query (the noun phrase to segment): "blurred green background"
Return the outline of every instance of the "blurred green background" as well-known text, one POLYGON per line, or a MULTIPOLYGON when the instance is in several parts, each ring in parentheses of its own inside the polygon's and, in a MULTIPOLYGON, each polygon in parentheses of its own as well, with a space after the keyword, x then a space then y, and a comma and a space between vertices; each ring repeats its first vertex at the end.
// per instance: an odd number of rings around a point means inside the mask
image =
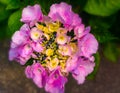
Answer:
POLYGON ((112 64, 118 63, 118 62, 120 55, 120 14, 120 0, 0 0, 0 41, 1 43, 0 44, 4 44, 2 43, 7 40, 10 41, 10 39, 14 32, 18 30, 22 24, 20 21, 22 10, 22 9, 28 5, 40 4, 43 12, 46 16, 49 11, 50 6, 55 3, 65 2, 71 5, 73 9, 73 11, 79 14, 82 19, 83 23, 87 26, 90 25, 91 27, 91 33, 93 33, 98 41, 99 43, 99 50, 96 55, 95 53, 96 61, 95 59, 96 64, 94 72, 87 77, 89 79, 93 79, 95 76, 98 70, 101 58, 104 57, 110 62, 112 62, 112 64))

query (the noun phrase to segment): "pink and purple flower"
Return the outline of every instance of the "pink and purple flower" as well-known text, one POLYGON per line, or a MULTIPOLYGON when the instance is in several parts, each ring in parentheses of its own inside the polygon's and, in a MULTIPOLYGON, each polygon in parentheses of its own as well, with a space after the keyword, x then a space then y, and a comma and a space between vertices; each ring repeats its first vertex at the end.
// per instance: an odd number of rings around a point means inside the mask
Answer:
POLYGON ((50 11, 47 16, 42 13, 40 5, 37 4, 33 6, 29 6, 23 9, 21 21, 25 23, 20 29, 19 31, 16 31, 12 37, 11 46, 9 53, 9 60, 15 60, 21 64, 21 65, 27 65, 25 71, 26 77, 32 79, 35 84, 40 88, 44 87, 47 92, 54 93, 64 93, 64 87, 68 80, 67 81, 67 76, 71 73, 73 77, 73 78, 77 80, 78 84, 80 84, 84 83, 85 79, 85 77, 93 71, 95 66, 93 53, 94 54, 97 52, 98 48, 98 43, 94 36, 90 32, 90 27, 85 27, 85 26, 82 22, 82 20, 80 16, 72 11, 72 7, 65 3, 63 2, 59 4, 54 4, 50 7, 50 11), (32 60, 32 63, 30 63, 29 62, 29 60, 32 60), (26 64, 28 63, 31 65, 26 64))

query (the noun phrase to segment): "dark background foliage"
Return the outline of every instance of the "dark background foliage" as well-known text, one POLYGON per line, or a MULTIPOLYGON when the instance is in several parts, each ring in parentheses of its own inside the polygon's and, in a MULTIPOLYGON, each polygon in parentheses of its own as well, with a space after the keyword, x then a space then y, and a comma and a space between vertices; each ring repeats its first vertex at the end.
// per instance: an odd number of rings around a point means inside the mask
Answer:
POLYGON ((101 47, 101 50, 95 54, 95 59, 96 57, 95 63, 96 61, 96 66, 94 72, 87 77, 89 79, 93 79, 97 72, 99 67, 101 57, 106 57, 109 62, 116 63, 117 63, 120 55, 120 43, 119 45, 120 39, 120 0, 0 0, 0 42, 4 40, 10 40, 11 37, 15 31, 19 30, 19 29, 22 24, 20 21, 22 10, 22 9, 28 5, 40 4, 42 9, 43 13, 47 15, 49 11, 50 6, 55 3, 65 2, 71 5, 72 5, 73 11, 79 14, 82 18, 83 22, 86 26, 90 25, 91 27, 91 33, 93 33, 98 41, 99 43, 99 47, 101 47), (102 53, 99 52, 102 50, 102 53), (101 53, 102 55, 102 56, 100 55, 101 53))

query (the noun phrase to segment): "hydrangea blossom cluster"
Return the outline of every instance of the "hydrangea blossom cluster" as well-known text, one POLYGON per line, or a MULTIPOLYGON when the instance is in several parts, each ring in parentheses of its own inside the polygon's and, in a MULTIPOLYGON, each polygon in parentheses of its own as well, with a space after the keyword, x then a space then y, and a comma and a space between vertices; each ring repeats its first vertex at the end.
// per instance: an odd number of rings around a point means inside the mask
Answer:
POLYGON ((32 60, 32 63, 26 67, 25 72, 26 76, 34 81, 34 82, 39 88, 43 88, 44 87, 47 92, 54 93, 64 93, 64 87, 67 81, 67 76, 71 73, 73 77, 73 78, 77 80, 78 84, 82 84, 85 80, 85 77, 93 71, 95 65, 94 61, 94 57, 93 54, 97 52, 98 47, 98 43, 94 36, 90 33, 90 27, 85 27, 85 25, 83 24, 81 19, 78 14, 74 13, 71 6, 63 2, 59 3, 61 4, 54 4, 50 7, 50 11, 47 16, 42 13, 40 5, 37 4, 33 6, 27 6, 24 10, 23 8, 21 21, 25 23, 23 25, 18 32, 17 30, 12 37, 11 47, 9 53, 9 59, 11 60, 15 60, 21 64, 21 65, 25 65, 30 60, 32 60))

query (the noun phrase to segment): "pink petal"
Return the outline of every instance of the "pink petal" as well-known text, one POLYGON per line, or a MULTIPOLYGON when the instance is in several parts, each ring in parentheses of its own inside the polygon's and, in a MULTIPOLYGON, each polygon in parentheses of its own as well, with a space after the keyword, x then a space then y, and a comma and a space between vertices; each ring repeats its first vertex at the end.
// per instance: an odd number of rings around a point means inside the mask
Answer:
POLYGON ((78 84, 83 84, 85 80, 86 75, 85 72, 85 68, 80 66, 77 70, 79 71, 79 72, 78 76, 76 73, 71 75, 73 76, 76 80, 77 80, 78 84))
POLYGON ((31 6, 27 6, 27 7, 23 9, 22 14, 22 16, 21 21, 27 23, 33 22, 36 21, 41 21, 43 16, 40 6, 36 4, 37 5, 31 6))
POLYGON ((26 38, 22 32, 18 31, 16 31, 12 37, 12 42, 16 44, 17 45, 18 45, 22 44, 25 40, 26 38))
POLYGON ((37 52, 42 52, 43 50, 43 48, 41 44, 37 42, 38 43, 33 43, 32 46, 33 50, 37 52))
POLYGON ((59 4, 54 4, 50 7, 50 11, 48 15, 50 17, 55 21, 59 20, 61 22, 63 22, 61 23, 68 25, 66 24, 71 24, 72 22, 73 17, 73 13, 71 9, 71 6, 63 2, 59 4))
POLYGON ((85 79, 86 76, 91 73, 94 69, 95 63, 91 61, 88 59, 81 58, 77 61, 79 61, 79 63, 78 67, 74 70, 72 72, 72 76, 77 80, 78 84, 80 84, 84 83, 85 79))
POLYGON ((16 48, 11 48, 9 52, 9 60, 11 61, 15 59, 18 55, 17 50, 16 48))
POLYGON ((78 56, 77 55, 73 55, 73 56, 68 58, 66 65, 66 69, 68 72, 73 70, 76 69, 77 65, 78 67, 78 61, 77 63, 78 59, 78 56))
POLYGON ((79 39, 78 43, 79 49, 80 51, 81 49, 81 53, 84 54, 82 55, 89 58, 92 54, 96 53, 98 49, 98 43, 96 39, 93 35, 89 33, 90 34, 85 35, 83 38, 79 39))

